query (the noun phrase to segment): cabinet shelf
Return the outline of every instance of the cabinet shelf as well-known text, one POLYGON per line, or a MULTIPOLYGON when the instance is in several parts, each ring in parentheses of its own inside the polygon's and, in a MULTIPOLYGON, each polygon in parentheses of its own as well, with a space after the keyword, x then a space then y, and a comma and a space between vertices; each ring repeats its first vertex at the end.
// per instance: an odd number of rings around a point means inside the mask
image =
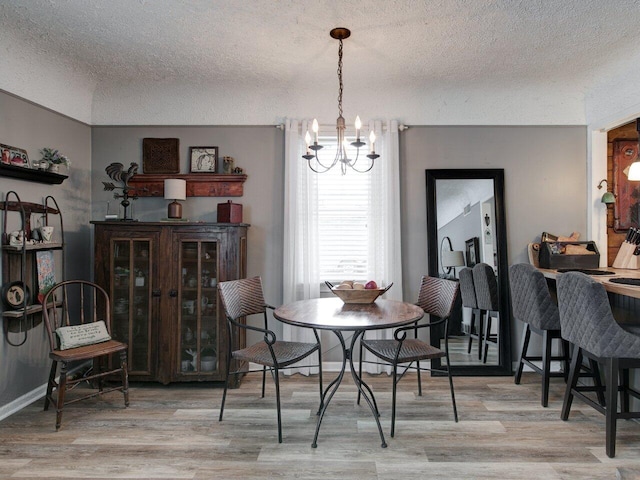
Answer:
POLYGON ((243 196, 243 185, 248 176, 241 174, 232 175, 220 174, 209 174, 198 173, 194 174, 139 174, 132 177, 129 181, 129 186, 135 188, 139 197, 164 197, 164 179, 182 179, 186 180, 186 191, 187 197, 236 197, 243 196))
POLYGON ((46 171, 15 166, 13 165, 0 164, 0 176, 4 177, 8 177, 40 183, 49 184, 60 184, 69 176, 46 171))

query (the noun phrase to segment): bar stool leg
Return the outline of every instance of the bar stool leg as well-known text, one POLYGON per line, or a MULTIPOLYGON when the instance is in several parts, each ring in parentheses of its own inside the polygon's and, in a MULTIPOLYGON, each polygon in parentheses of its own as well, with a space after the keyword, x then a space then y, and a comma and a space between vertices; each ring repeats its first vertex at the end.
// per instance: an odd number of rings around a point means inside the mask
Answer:
POLYGON ((576 387, 582 362, 582 352, 580 348, 574 345, 574 349, 571 364, 569 378, 566 387, 562 410, 561 413, 561 419, 564 421, 568 420, 569 415, 573 399, 573 394, 572 390, 576 387))
POLYGON ((550 374, 552 350, 552 339, 547 330, 543 330, 543 347, 542 370, 542 394, 541 403, 543 407, 547 407, 548 405, 550 374))
POLYGON ((605 414, 606 420, 606 453, 609 458, 615 457, 616 428, 617 412, 618 380, 618 358, 608 358, 606 361, 605 374, 606 396, 606 410, 605 414))
POLYGON ((529 324, 525 324, 525 326, 522 338, 521 347, 521 351, 517 370, 514 379, 514 384, 520 384, 522 374, 524 365, 523 359, 526 359, 526 355, 530 338, 531 332, 529 324))

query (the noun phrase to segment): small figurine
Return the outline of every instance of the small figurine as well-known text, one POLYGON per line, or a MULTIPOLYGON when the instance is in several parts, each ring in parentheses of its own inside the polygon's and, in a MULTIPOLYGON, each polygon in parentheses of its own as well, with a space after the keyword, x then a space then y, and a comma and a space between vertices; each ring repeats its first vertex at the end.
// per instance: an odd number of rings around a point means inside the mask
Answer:
POLYGON ((223 159, 223 173, 226 174, 232 174, 234 169, 234 158, 229 156, 224 156, 223 159))

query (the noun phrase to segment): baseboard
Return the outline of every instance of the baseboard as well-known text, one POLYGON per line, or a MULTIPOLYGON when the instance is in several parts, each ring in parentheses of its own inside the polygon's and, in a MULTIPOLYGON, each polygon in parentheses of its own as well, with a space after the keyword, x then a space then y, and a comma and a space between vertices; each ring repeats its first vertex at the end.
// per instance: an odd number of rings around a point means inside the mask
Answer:
MULTIPOLYGON (((7 404, 0 406, 0 421, 6 418, 31 404, 32 403, 40 399, 44 398, 47 389, 47 385, 46 383, 38 387, 7 404)), ((72 375, 77 371, 85 367, 85 364, 81 364, 68 371, 68 375, 72 375)), ((57 377, 55 382, 59 382, 59 377, 57 377)))
POLYGON ((44 397, 46 393, 47 384, 45 384, 38 387, 7 404, 0 407, 0 421, 19 411, 32 403, 44 397))

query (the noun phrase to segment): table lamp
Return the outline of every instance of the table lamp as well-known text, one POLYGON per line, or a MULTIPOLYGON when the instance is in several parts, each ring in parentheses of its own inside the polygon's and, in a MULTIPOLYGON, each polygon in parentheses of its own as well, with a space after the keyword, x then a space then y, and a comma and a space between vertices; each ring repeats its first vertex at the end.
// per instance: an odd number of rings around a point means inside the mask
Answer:
POLYGON ((464 253, 460 251, 443 250, 442 253, 442 264, 443 268, 449 269, 453 268, 454 278, 456 274, 455 267, 461 266, 465 266, 464 253))
POLYGON ((168 219, 182 219, 182 206, 177 200, 186 200, 186 180, 180 179, 166 179, 164 182, 164 199, 173 200, 168 206, 168 219))

